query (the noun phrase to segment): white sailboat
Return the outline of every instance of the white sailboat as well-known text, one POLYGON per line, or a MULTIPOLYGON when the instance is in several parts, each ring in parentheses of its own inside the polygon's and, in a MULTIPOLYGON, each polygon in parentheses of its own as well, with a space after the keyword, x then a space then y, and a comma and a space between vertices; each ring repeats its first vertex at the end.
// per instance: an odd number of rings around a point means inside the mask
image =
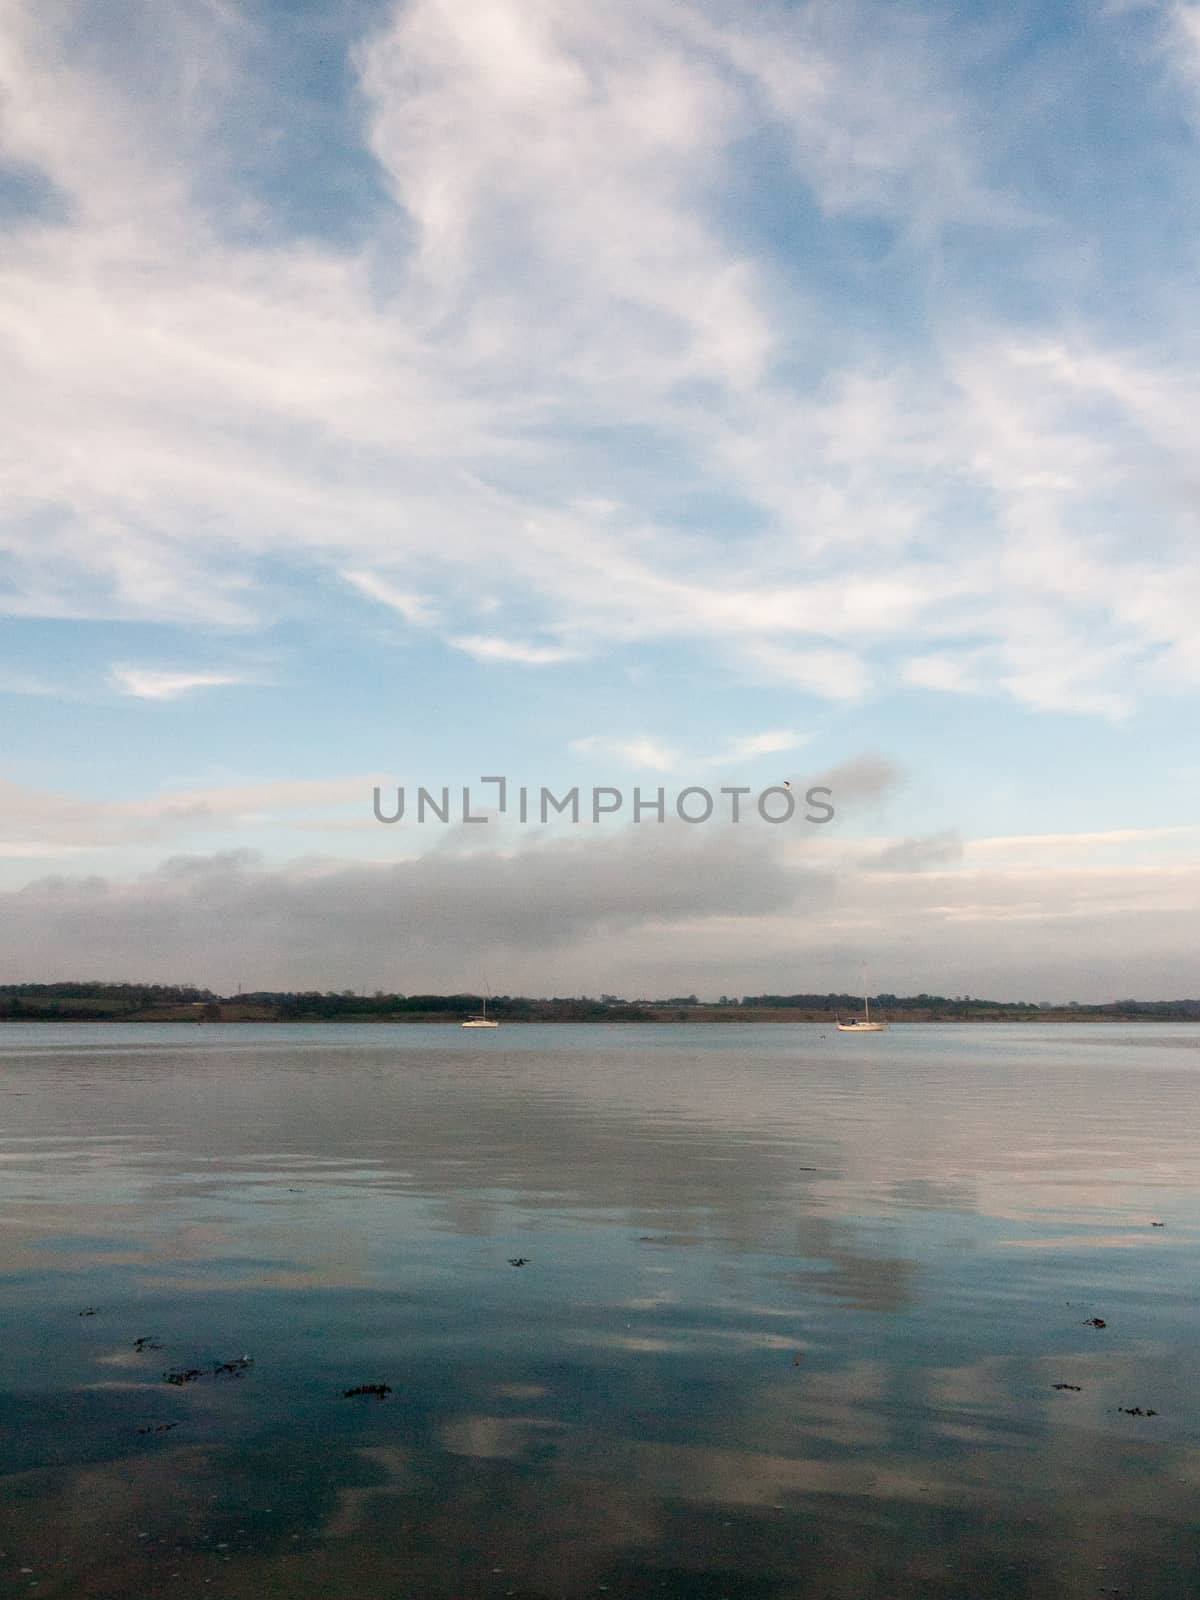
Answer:
POLYGON ((486 992, 482 1001, 482 1011, 480 1015, 470 1017, 461 1023, 461 1027, 474 1029, 483 1028, 495 1029, 499 1026, 499 1022, 488 1018, 486 1013, 487 997, 486 992))
POLYGON ((864 1016, 860 1018, 853 1018, 843 1022, 839 1016, 835 1016, 836 1028, 840 1031, 860 1033, 886 1031, 890 1024, 886 1021, 871 1021, 869 1011, 869 997, 867 991, 866 976, 864 968, 864 1016))

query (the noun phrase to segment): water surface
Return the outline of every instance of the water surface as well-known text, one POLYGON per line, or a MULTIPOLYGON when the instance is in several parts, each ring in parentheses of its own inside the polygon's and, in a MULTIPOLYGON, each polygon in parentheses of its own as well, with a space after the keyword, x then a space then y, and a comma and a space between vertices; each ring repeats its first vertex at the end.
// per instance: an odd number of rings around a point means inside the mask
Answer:
POLYGON ((857 1038, 812 1025, 506 1026, 485 1034, 438 1026, 9 1025, 0 1031, 0 1579, 39 1596, 416 1597, 795 1597, 1195 1595, 1200 1417, 1195 1385, 1200 1028, 1189 1025, 917 1025, 857 1038), (386 1384, 384 1399, 343 1391, 386 1384))

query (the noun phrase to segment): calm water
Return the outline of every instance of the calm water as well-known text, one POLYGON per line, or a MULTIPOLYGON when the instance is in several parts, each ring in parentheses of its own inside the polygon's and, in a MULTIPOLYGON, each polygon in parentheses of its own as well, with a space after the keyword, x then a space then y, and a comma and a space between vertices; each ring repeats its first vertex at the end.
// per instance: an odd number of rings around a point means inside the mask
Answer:
POLYGON ((1200 1586, 1200 1392, 1197 1385, 1200 1029, 1185 1025, 916 1027, 855 1040, 815 1026, 504 1027, 489 1034, 434 1027, 7 1027, 0 1028, 0 1583, 44 1597, 482 1597, 793 1597, 1194 1596, 1200 1586), (388 1384, 384 1400, 342 1391, 388 1384))

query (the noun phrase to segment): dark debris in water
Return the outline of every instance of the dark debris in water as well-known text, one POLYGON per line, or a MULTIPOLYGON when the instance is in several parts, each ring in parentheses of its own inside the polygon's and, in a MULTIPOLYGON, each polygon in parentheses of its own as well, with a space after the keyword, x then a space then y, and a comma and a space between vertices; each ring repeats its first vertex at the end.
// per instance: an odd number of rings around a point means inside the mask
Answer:
POLYGON ((528 1263, 529 1258, 521 1257, 516 1257, 512 1258, 508 1258, 509 1264, 515 1267, 522 1267, 528 1263))
POLYGON ((386 1384, 364 1384, 343 1391, 343 1397, 372 1396, 381 1401, 392 1392, 391 1386, 386 1384))
POLYGON ((1107 1325, 1104 1319, 1098 1317, 1094 1317, 1085 1320, 1084 1325, 1093 1327, 1099 1329, 1104 1329, 1107 1325))
POLYGON ((218 1363, 211 1367, 184 1369, 173 1369, 163 1374, 165 1381, 175 1386, 181 1386, 204 1377, 239 1376, 253 1364, 253 1358, 244 1355, 228 1362, 218 1363))
POLYGON ((142 1336, 135 1340, 133 1346, 134 1350, 140 1353, 148 1350, 155 1351, 162 1348, 161 1342, 152 1336, 142 1336))
POLYGON ((173 1430, 179 1424, 176 1422, 165 1423, 146 1425, 137 1429, 138 1434, 142 1435, 151 1434, 158 1434, 173 1430))
POLYGON ((1081 1386, 1064 1382, 1056 1382, 1051 1386, 1057 1390, 1066 1390, 1070 1391, 1081 1392, 1081 1386))
POLYGON ((81 1317, 89 1317, 97 1314, 97 1308, 92 1307, 88 1307, 77 1313, 81 1317))
POLYGON ((1157 1228, 1165 1228, 1165 1223, 1161 1221, 1151 1221, 1151 1226, 1157 1228))
POLYGON ((1157 1411, 1153 1409, 1144 1409, 1140 1407, 1126 1408, 1128 1407, 1118 1407, 1117 1411, 1131 1416, 1144 1417, 1152 1417, 1158 1415, 1157 1411))
POLYGON ((215 1365, 212 1370, 213 1376, 232 1375, 239 1375, 253 1365, 253 1359, 247 1355, 243 1355, 242 1357, 226 1362, 215 1365))

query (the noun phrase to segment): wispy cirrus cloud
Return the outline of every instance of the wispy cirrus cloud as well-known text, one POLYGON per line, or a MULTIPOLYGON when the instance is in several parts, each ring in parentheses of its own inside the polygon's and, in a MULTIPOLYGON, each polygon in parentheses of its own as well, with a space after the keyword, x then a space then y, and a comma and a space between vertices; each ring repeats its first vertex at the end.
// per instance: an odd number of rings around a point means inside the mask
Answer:
POLYGON ((866 694, 871 680, 870 668, 859 653, 844 649, 821 648, 811 649, 755 642, 746 649, 746 670, 757 675, 761 680, 786 684, 801 691, 831 700, 859 700, 866 694))
POLYGON ((763 755, 792 752, 809 742, 810 735, 787 729, 777 729, 743 736, 729 741, 719 759, 734 761, 753 758, 763 755))
POLYGON ((342 574, 346 581, 361 593, 393 610, 414 626, 430 626, 437 621, 437 611, 421 595, 401 588, 381 576, 369 572, 347 571, 342 574))
POLYGON ((695 772, 750 761, 765 755, 786 753, 797 750, 808 742, 808 736, 792 730, 770 730, 727 740, 716 750, 690 756, 678 747, 644 735, 621 737, 587 736, 570 741, 569 749, 576 754, 607 757, 619 762, 624 768, 666 773, 695 772))
POLYGON ((120 693, 134 698, 156 701, 174 700, 201 689, 236 686, 250 680, 236 674, 217 672, 190 672, 159 668, 128 666, 114 666, 111 673, 112 682, 120 693))
MULTIPOLYGON (((263 569, 284 558, 319 584, 342 571, 357 591, 482 660, 548 666, 650 640, 702 641, 722 671, 837 702, 879 693, 898 645, 925 686, 1003 695, 1027 706, 1120 717, 1147 695, 1198 685, 1190 416, 1200 405, 1186 331, 1165 294, 1129 329, 1034 292, 1079 221, 1029 201, 1003 157, 1018 138, 1021 98, 985 88, 978 62, 1002 54, 990 33, 932 6, 770 4, 737 13, 683 0, 469 7, 425 0, 379 13, 372 33, 344 44, 362 98, 356 155, 378 174, 380 195, 354 244, 262 226, 265 200, 240 189, 220 111, 265 90, 250 65, 253 27, 229 7, 157 7, 155 74, 82 47, 70 27, 24 0, 4 11, 6 139, 56 203, 11 228, 0 270, 0 344, 10 376, 1 404, 7 612, 263 628, 272 616, 263 569), (978 271, 1000 249, 1038 309, 1005 317, 978 271), (478 635, 451 621, 486 571, 495 629, 478 635), (875 287, 898 302, 897 318, 864 316, 875 287), (736 507, 734 538, 701 504, 736 507), (787 219, 793 243, 780 249, 769 216, 787 219), (851 305, 836 287, 854 273, 860 300, 851 305)), ((1110 12, 1081 23, 1098 49, 1121 18, 1110 12)), ((1194 33, 1194 6, 1164 12, 1182 42, 1194 33)))
MULTIPOLYGON (((1166 5, 1156 6, 1163 14, 1165 42, 1170 53, 1171 66, 1187 86, 1200 96, 1200 7, 1192 0, 1167 0, 1166 5)), ((1200 97, 1195 108, 1200 112, 1200 97)))
POLYGON ((490 662, 506 662, 529 666, 548 666, 578 659, 578 652, 564 646, 540 644, 492 635, 450 636, 448 641, 453 647, 481 661, 490 662))
POLYGON ((33 857, 65 851, 109 851, 150 846, 172 839, 203 838, 214 831, 251 829, 259 833, 305 824, 320 832, 350 811, 365 829, 370 821, 369 800, 376 778, 362 776, 339 779, 310 779, 162 789, 127 800, 96 799, 60 791, 40 789, 0 779, 0 844, 9 854, 33 857))
POLYGON ((620 763, 624 767, 665 773, 679 771, 683 760, 682 753, 677 749, 646 736, 618 737, 588 736, 570 741, 569 749, 578 755, 608 757, 620 763))

